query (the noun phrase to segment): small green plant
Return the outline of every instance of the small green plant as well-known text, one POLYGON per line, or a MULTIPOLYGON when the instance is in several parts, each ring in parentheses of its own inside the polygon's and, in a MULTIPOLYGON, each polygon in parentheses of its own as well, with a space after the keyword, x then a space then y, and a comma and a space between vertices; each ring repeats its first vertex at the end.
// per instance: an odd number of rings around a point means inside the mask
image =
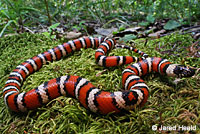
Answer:
POLYGON ((139 25, 142 26, 146 27, 147 26, 155 22, 155 17, 152 17, 154 16, 150 14, 146 17, 146 21, 140 22, 139 25))
POLYGON ((11 32, 13 32, 19 30, 21 27, 23 30, 24 24, 24 20, 27 19, 30 12, 38 12, 40 11, 30 6, 26 5, 25 5, 23 0, 16 0, 18 1, 10 0, 3 0, 0 4, 2 7, 0 9, 0 16, 2 19, 3 17, 6 22, 7 20, 7 23, 1 27, 0 28, 1 32, 0 35, 1 38, 8 28, 11 32))
POLYGON ((74 29, 75 29, 79 31, 84 30, 87 34, 87 30, 85 24, 84 26, 85 21, 80 21, 78 25, 75 25, 71 28, 74 29))
POLYGON ((172 20, 184 20, 184 23, 191 24, 191 22, 195 22, 199 21, 200 15, 200 2, 197 0, 183 0, 179 1, 165 0, 145 0, 141 1, 137 0, 134 1, 130 0, 123 1, 117 0, 113 1, 95 0, 87 0, 89 1, 79 0, 70 1, 62 0, 58 1, 54 0, 33 1, 15 0, 0 0, 0 26, 1 38, 4 33, 12 33, 20 30, 24 27, 36 27, 46 25, 50 25, 58 22, 63 23, 68 28, 73 26, 79 29, 86 30, 82 22, 88 22, 88 21, 100 24, 100 26, 111 27, 114 23, 117 28, 122 24, 129 26, 134 22, 141 22, 140 25, 143 26, 147 26, 152 23, 154 23, 156 19, 170 18, 172 20))
POLYGON ((48 32, 43 32, 44 35, 50 39, 55 39, 56 35, 53 34, 53 32, 60 24, 61 23, 56 23, 54 24, 49 27, 48 28, 48 32))
POLYGON ((14 20, 9 20, 8 22, 3 28, 0 33, 0 39, 2 37, 7 27, 10 26, 11 23, 15 23, 13 24, 17 25, 17 22, 14 20))

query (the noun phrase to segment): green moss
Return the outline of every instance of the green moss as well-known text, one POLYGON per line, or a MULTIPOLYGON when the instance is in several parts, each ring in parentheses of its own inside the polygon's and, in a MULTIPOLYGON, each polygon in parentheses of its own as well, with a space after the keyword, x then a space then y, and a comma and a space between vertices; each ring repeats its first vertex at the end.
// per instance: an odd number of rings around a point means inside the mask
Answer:
MULTIPOLYGON (((200 122, 199 114, 200 108, 199 103, 200 99, 199 96, 200 88, 199 74, 194 78, 183 79, 177 84, 173 83, 174 78, 169 78, 155 74, 151 74, 144 78, 144 79, 150 88, 150 96, 147 103, 143 108, 139 108, 132 112, 119 115, 105 115, 105 116, 92 113, 81 106, 80 105, 77 100, 65 97, 60 97, 50 102, 46 105, 34 111, 31 111, 26 114, 17 114, 9 111, 3 103, 2 90, 0 92, 1 96, 0 101, 0 132, 4 133, 88 133, 147 133, 145 132, 153 133, 152 128, 151 130, 152 125, 162 125, 166 126, 181 125, 197 125, 198 130, 194 132, 199 133, 199 120, 200 122)), ((91 49, 81 49, 81 51, 77 52, 70 56, 59 61, 43 66, 43 68, 37 72, 29 76, 24 83, 22 89, 24 92, 36 87, 46 81, 64 75, 77 75, 88 79, 96 86, 102 89, 102 90, 113 91, 121 90, 121 72, 127 65, 119 67, 109 68, 105 68, 98 66, 95 62, 94 56, 95 50, 91 49)), ((10 72, 18 65, 27 59, 32 57, 48 49, 58 45, 65 40, 51 41, 42 35, 36 34, 32 35, 28 34, 22 34, 16 36, 8 37, 0 39, 0 66, 0 87, 3 87, 6 80, 10 72)), ((149 40, 145 47, 144 44, 144 39, 136 40, 136 47, 152 56, 156 56, 166 58, 175 63, 179 64, 183 64, 200 68, 200 60, 197 58, 186 57, 188 52, 187 49, 181 49, 181 52, 172 51, 174 52, 161 54, 161 52, 171 49, 176 43, 178 48, 191 46, 193 39, 188 35, 182 35, 174 34, 155 40, 149 40), (175 55, 179 53, 179 56, 175 55)), ((130 55, 139 56, 136 54, 124 49, 117 49, 112 51, 109 55, 130 55)))

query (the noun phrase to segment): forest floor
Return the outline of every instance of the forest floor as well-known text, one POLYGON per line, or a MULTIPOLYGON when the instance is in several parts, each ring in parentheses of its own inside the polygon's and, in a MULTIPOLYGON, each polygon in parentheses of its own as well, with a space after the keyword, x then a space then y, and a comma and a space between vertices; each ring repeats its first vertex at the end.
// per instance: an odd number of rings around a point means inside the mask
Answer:
MULTIPOLYGON (((0 3, 0 105, 0 134, 34 134, 38 133, 69 134, 105 134, 109 133, 116 134, 132 134, 175 133, 193 134, 200 133, 200 28, 200 3, 196 0, 183 0, 179 1, 159 0, 126 0, 122 1, 118 0, 62 0, 58 1, 54 0, 35 1, 27 0, 2 0, 0 3), (86 109, 76 100, 72 98, 61 96, 51 101, 46 105, 26 113, 15 113, 9 110, 4 103, 3 96, 3 87, 11 72, 20 64, 28 59, 56 46, 73 39, 84 36, 90 36, 95 37, 99 36, 120 37, 120 44, 131 45, 140 50, 146 53, 151 57, 155 56, 167 59, 173 63, 180 64, 192 67, 197 70, 195 75, 190 78, 171 78, 154 73, 149 74, 142 78, 150 88, 150 94, 147 103, 142 107, 126 113, 102 115, 93 113, 86 109)), ((37 87, 41 84, 52 79, 65 75, 73 75, 80 76, 89 80, 94 85, 102 90, 109 91, 116 91, 123 90, 121 80, 122 72, 128 65, 116 67, 106 68, 98 66, 95 61, 95 49, 87 48, 89 49, 82 49, 58 61, 45 65, 38 71, 28 77, 24 82, 22 86, 21 92, 25 92, 37 87)), ((126 49, 114 49, 107 55, 126 56, 135 56, 139 57, 139 55, 126 49)))
MULTIPOLYGON (((24 33, 22 34, 9 36, 0 38, 0 47, 2 51, 0 53, 0 108, 0 132, 3 133, 84 133, 114 133, 121 133, 126 134, 131 133, 166 133, 170 132, 177 133, 200 133, 200 95, 200 75, 198 72, 194 77, 179 79, 166 77, 154 73, 147 75, 144 79, 150 89, 150 96, 145 106, 129 113, 125 113, 118 115, 113 114, 103 115, 95 114, 83 108, 77 100, 62 96, 51 101, 46 105, 33 111, 29 111, 28 113, 20 114, 9 111, 6 107, 3 101, 2 92, 3 87, 10 73, 17 65, 34 56, 67 41, 66 39, 62 37, 58 39, 51 39, 40 33, 36 34, 24 33), (159 130, 158 128, 167 127, 177 128, 173 130, 159 130), (152 130, 153 127, 157 127, 157 131, 152 130), (184 127, 191 127, 188 129, 184 127)), ((22 91, 27 91, 51 79, 66 75, 75 75, 80 76, 89 80, 97 87, 103 90, 110 91, 116 91, 121 90, 121 74, 126 65, 118 67, 108 68, 101 67, 96 64, 94 59, 95 49, 83 49, 65 58, 45 66, 37 72, 29 76, 23 84, 22 91)), ((189 34, 174 33, 165 36, 147 39, 143 37, 134 40, 134 46, 140 50, 146 52, 151 57, 155 56, 165 58, 174 63, 190 66, 199 69, 200 67, 199 48, 199 41, 189 34)), ((136 54, 124 49, 115 49, 110 52, 109 55, 124 55, 139 56, 136 54)))

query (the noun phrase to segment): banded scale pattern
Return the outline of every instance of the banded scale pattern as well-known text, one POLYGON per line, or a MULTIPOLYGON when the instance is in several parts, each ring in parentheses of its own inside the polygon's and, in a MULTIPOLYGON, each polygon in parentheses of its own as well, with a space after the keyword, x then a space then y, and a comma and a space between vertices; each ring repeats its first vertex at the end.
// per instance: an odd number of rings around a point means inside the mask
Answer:
POLYGON ((160 75, 165 75, 173 77, 190 77, 194 75, 195 73, 195 69, 194 69, 187 67, 181 65, 175 64, 170 63, 167 59, 164 59, 156 57, 150 57, 152 58, 147 58, 143 60, 129 66, 123 71, 122 76, 122 84, 125 90, 129 90, 133 92, 133 101, 131 105, 130 106, 131 108, 134 107, 134 103, 135 104, 143 106, 146 102, 148 98, 149 92, 148 86, 145 83, 140 77, 145 75, 153 71, 162 74, 160 75))
MULTIPOLYGON (((59 78, 53 79, 27 92, 19 93, 19 91, 23 83, 27 76, 39 70, 43 65, 54 61, 59 60, 63 57, 68 55, 73 52, 81 49, 82 48, 94 48, 99 47, 95 53, 95 57, 99 65, 107 67, 115 66, 124 64, 128 64, 134 61, 139 61, 145 58, 140 58, 129 56, 105 56, 106 53, 111 50, 115 46, 116 42, 114 39, 106 39, 99 37, 100 38, 87 37, 83 37, 85 38, 80 38, 76 40, 73 40, 58 46, 31 58, 19 65, 11 72, 3 90, 3 94, 5 103, 10 109, 17 112, 21 111, 22 112, 39 107, 53 99, 61 95, 71 96, 76 98, 80 101, 82 105, 94 112, 100 111, 102 113, 106 113, 109 111, 103 111, 106 110, 102 108, 101 104, 108 95, 108 101, 111 102, 110 95, 114 96, 122 93, 115 93, 114 95, 110 93, 105 93, 95 88, 90 82, 83 78, 76 76, 63 76, 59 78), (101 106, 99 109, 97 105, 101 106), (94 97, 99 96, 101 97, 94 97)), ((110 104, 106 103, 105 106, 110 104)))
POLYGON ((132 47, 127 46, 123 45, 117 45, 113 45, 114 43, 112 39, 107 39, 109 40, 105 40, 105 42, 101 43, 97 50, 96 49, 95 57, 97 64, 101 66, 108 67, 118 66, 126 64, 129 64, 133 62, 137 62, 144 59, 149 56, 147 54, 139 50, 132 47), (141 55, 143 57, 141 58, 130 56, 110 56, 106 57, 105 54, 110 50, 114 48, 114 47, 117 48, 125 48, 135 52, 141 55))
POLYGON ((122 48, 130 50, 135 52, 141 55, 142 57, 147 58, 148 56, 149 55, 133 47, 128 46, 124 45, 115 45, 115 48, 122 48))

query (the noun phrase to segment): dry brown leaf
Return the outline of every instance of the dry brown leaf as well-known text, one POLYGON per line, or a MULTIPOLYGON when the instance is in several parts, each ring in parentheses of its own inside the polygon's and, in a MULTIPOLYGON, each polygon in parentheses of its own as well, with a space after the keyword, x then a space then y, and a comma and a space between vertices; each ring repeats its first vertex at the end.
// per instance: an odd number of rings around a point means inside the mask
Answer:
POLYGON ((66 39, 71 39, 69 40, 78 38, 83 34, 79 32, 75 32, 71 31, 71 32, 66 33, 66 39))

